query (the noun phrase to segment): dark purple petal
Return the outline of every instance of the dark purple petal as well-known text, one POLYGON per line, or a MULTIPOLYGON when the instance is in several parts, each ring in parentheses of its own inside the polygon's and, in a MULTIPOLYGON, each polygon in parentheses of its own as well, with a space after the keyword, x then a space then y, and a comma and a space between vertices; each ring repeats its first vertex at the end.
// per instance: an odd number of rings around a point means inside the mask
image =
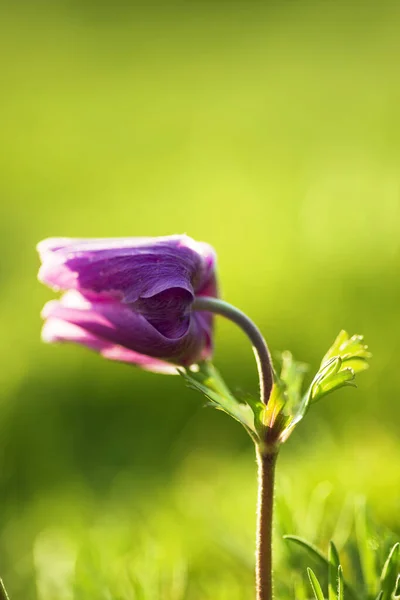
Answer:
POLYGON ((159 373, 170 374, 174 374, 177 372, 175 367, 169 363, 141 354, 135 352, 126 348, 111 343, 99 338, 78 326, 71 323, 53 318, 46 319, 46 321, 42 330, 42 339, 47 342, 51 343, 56 342, 74 342, 96 351, 106 358, 112 360, 134 364, 146 370, 159 373))
POLYGON ((148 298, 171 288, 180 288, 186 291, 191 298, 208 283, 215 261, 212 249, 206 244, 195 242, 186 236, 171 236, 158 238, 135 238, 84 240, 57 238, 45 240, 37 246, 43 263, 38 275, 41 281, 57 290, 78 289, 85 292, 106 293, 118 298, 127 303, 135 302, 140 298, 148 298))
POLYGON ((59 301, 50 301, 45 305, 42 315, 45 320, 54 319, 75 325, 97 338, 112 344, 122 346, 137 353, 160 359, 164 359, 174 363, 190 365, 206 357, 211 350, 211 330, 206 326, 201 313, 194 313, 184 333, 177 338, 170 338, 163 335, 142 315, 136 312, 130 307, 115 299, 105 299, 95 300, 85 297, 79 292, 72 290, 63 295, 59 301))

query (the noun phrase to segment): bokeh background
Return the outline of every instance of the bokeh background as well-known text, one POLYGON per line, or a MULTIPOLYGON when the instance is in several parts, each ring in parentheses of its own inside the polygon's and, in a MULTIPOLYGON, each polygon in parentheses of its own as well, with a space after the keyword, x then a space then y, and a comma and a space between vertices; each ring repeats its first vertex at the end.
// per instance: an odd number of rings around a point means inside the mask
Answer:
MULTIPOLYGON (((310 365, 310 376, 340 329, 364 334, 374 356, 370 370, 359 378, 359 390, 346 389, 317 405, 283 450, 278 477, 277 564, 285 559, 281 533, 307 534, 324 548, 337 515, 355 498, 365 495, 373 519, 399 534, 400 526, 400 346, 400 110, 400 4, 394 1, 170 2, 140 4, 107 0, 4 1, 0 21, 1 88, 0 207, 1 248, 0 299, 1 404, 0 411, 0 568, 13 600, 67 600, 71 598, 179 600, 252 598, 255 468, 251 443, 242 429, 221 413, 203 408, 202 398, 184 387, 180 378, 158 376, 106 361, 78 347, 49 347, 40 342, 40 307, 53 295, 36 281, 38 262, 34 244, 48 236, 150 236, 185 232, 213 244, 218 253, 221 284, 225 298, 248 313, 259 324, 273 351, 288 349, 310 365), (75 569, 74 590, 65 583, 75 569)), ((216 337, 216 363, 234 391, 257 393, 257 380, 251 348, 239 330, 219 319, 216 337)), ((278 589, 298 574, 277 569, 278 589)))

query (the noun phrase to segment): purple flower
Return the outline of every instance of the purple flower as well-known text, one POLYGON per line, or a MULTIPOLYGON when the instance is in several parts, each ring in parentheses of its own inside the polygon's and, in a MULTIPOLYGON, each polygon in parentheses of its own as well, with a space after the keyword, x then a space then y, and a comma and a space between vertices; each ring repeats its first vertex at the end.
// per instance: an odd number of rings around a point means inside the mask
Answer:
POLYGON ((47 342, 70 341, 92 348, 107 358, 132 363, 149 370, 161 372, 175 372, 173 365, 189 365, 210 357, 212 353, 213 318, 210 313, 192 311, 191 306, 196 296, 216 296, 215 253, 209 245, 179 235, 155 238, 85 239, 52 238, 39 242, 38 249, 42 262, 38 277, 40 281, 54 289, 66 291, 60 299, 48 302, 41 313, 45 321, 41 337, 47 342))

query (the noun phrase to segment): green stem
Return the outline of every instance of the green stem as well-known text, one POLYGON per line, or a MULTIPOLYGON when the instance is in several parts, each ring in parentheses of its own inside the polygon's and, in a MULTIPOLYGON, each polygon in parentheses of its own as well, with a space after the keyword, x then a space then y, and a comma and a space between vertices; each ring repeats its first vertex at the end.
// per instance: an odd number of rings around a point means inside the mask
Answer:
POLYGON ((243 312, 226 302, 216 298, 203 296, 195 297, 194 302, 192 306, 193 310, 209 312, 223 316, 227 318, 236 324, 244 331, 251 341, 256 359, 259 376, 260 386, 260 398, 263 403, 267 404, 270 396, 273 384, 273 375, 270 354, 266 343, 260 331, 249 317, 243 312))
POLYGON ((273 596, 272 569, 272 544, 274 485, 274 477, 276 460, 277 454, 263 454, 257 447, 258 478, 257 530, 256 547, 256 600, 272 600, 273 596))

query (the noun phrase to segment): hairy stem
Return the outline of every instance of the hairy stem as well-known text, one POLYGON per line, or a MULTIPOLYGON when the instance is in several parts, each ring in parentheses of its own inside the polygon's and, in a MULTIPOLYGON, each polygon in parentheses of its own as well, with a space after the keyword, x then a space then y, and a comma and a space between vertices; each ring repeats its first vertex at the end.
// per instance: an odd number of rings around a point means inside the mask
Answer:
POLYGON ((258 478, 257 530, 256 547, 256 600, 272 600, 273 596, 272 571, 272 534, 273 512, 274 488, 274 478, 276 459, 276 454, 263 454, 257 447, 258 478))
POLYGON ((260 398, 263 403, 267 404, 272 390, 273 380, 272 368, 270 354, 266 343, 260 331, 249 317, 243 312, 226 302, 216 298, 203 296, 195 297, 193 305, 193 310, 209 312, 223 316, 227 318, 239 326, 246 334, 251 341, 256 359, 260 383, 260 398))

